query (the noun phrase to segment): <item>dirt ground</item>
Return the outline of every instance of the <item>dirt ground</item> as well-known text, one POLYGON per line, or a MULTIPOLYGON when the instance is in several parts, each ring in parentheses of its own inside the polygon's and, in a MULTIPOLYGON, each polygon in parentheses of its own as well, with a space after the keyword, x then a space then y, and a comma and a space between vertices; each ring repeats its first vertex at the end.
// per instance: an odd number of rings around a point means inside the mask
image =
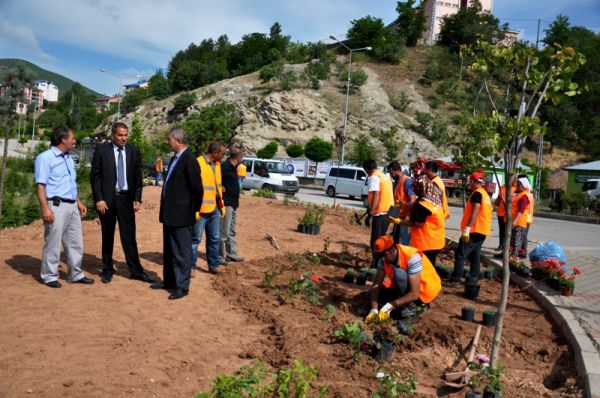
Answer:
MULTIPOLYGON (((247 262, 229 266, 225 275, 217 277, 202 271, 193 279, 189 297, 169 302, 166 292, 150 290, 147 284, 128 279, 120 244, 114 245, 117 273, 109 285, 101 284, 98 276, 101 268, 100 227, 96 220, 84 222, 85 271, 97 281, 94 286, 68 285, 61 274, 62 289, 48 289, 38 281, 43 236, 41 223, 1 231, 0 246, 0 397, 37 396, 190 396, 212 385, 211 380, 221 373, 230 373, 257 357, 278 369, 298 358, 319 368, 319 382, 329 384, 331 396, 370 396, 379 388, 375 374, 378 369, 411 372, 419 382, 417 396, 463 397, 464 393, 444 388, 441 376, 467 346, 477 326, 460 320, 460 308, 467 303, 458 289, 445 288, 426 315, 416 324, 414 334, 399 345, 390 362, 380 364, 365 354, 355 363, 350 347, 333 338, 333 328, 359 319, 366 306, 366 287, 341 283, 347 265, 359 266, 366 263, 367 229, 349 223, 348 212, 330 212, 319 237, 295 233, 297 220, 304 212, 295 202, 287 206, 277 201, 243 195, 240 201, 238 235, 239 251, 247 262), (278 298, 275 288, 285 291, 290 279, 311 270, 326 279, 318 282, 320 302, 314 305, 298 298, 294 303, 278 298), (319 265, 288 253, 322 252, 325 237, 331 242, 319 265), (277 263, 284 272, 274 279, 274 287, 264 287, 264 272, 277 263), (337 311, 331 322, 327 319, 325 305, 336 305, 337 311), (281 248, 277 252, 264 236, 272 233, 281 248)), ((565 340, 529 296, 512 290, 504 332, 500 362, 508 369, 505 397, 544 396, 580 396, 572 355, 565 340)), ((144 205, 137 217, 138 244, 143 266, 151 273, 162 276, 162 233, 158 218, 159 188, 149 187, 144 190, 144 205)), ((474 303, 480 319, 482 310, 497 305, 500 283, 484 280, 479 299, 474 303)), ((478 352, 489 354, 493 329, 483 328, 478 352)), ((201 259, 199 265, 206 270, 206 263, 201 259)))

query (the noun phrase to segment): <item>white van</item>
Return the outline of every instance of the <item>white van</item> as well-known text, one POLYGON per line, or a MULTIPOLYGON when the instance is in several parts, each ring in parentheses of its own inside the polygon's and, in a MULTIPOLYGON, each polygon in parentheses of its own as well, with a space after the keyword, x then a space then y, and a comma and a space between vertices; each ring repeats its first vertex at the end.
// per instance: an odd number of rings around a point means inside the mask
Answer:
POLYGON ((347 166, 342 166, 340 167, 331 167, 324 181, 324 189, 327 195, 333 197, 337 192, 337 195, 346 195, 352 198, 360 198, 364 201, 368 194, 368 188, 366 184, 367 176, 366 172, 361 167, 347 166), (336 187, 336 176, 337 178, 337 190, 336 187))
POLYGON ((243 183, 243 189, 269 189, 275 192, 291 193, 296 194, 299 190, 299 182, 296 176, 294 176, 283 161, 271 159, 261 159, 248 157, 242 160, 247 169, 247 173, 243 183))
POLYGON ((586 193, 589 197, 593 199, 597 197, 600 197, 600 179, 589 179, 583 184, 582 188, 582 192, 586 193))

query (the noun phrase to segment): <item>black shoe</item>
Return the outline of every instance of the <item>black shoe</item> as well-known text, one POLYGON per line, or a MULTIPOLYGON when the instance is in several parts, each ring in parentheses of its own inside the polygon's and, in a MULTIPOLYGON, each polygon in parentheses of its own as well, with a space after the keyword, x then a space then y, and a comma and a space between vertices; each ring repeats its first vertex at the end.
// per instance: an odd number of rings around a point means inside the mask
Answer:
POLYGON ((155 289, 168 289, 165 286, 163 281, 158 281, 156 282, 151 284, 150 287, 150 288, 155 289))
POLYGON ((62 286, 59 281, 51 281, 46 283, 45 284, 45 285, 51 288, 61 288, 62 286))
POLYGON ((244 258, 242 257, 229 257, 228 255, 227 260, 227 261, 234 262, 243 262, 244 260, 244 258))
POLYGON ((182 289, 178 289, 180 288, 173 290, 173 291, 168 298, 170 300, 174 300, 181 299, 186 296, 187 296, 188 292, 182 289))
POLYGON ((132 274, 131 279, 135 280, 139 280, 148 283, 152 283, 156 282, 156 280, 150 276, 144 273, 139 274, 133 275, 132 274))
POLYGON ((107 284, 111 282, 113 274, 111 273, 102 273, 101 275, 101 279, 102 283, 107 284))
POLYGON ((219 260, 219 266, 227 266, 228 264, 228 260, 225 259, 220 257, 219 260))
POLYGON ((82 277, 81 279, 71 282, 72 283, 84 284, 91 285, 95 283, 95 282, 93 279, 85 277, 82 277))

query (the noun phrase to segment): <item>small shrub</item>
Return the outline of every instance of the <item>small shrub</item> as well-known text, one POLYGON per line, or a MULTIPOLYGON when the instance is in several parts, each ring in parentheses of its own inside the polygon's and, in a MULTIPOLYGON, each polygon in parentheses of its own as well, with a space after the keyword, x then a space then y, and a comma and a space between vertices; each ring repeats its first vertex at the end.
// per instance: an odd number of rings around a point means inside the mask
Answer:
POLYGON ((297 87, 298 76, 296 72, 289 70, 291 71, 285 71, 282 75, 279 82, 278 87, 280 90, 284 91, 288 91, 293 89, 297 87))
POLYGON ((272 199, 276 199, 276 194, 272 191, 269 189, 261 189, 263 188, 259 189, 252 194, 252 196, 265 198, 272 199))
POLYGON ((357 321, 353 323, 346 323, 341 327, 334 330, 334 335, 341 341, 349 344, 352 348, 354 352, 354 360, 358 362, 360 359, 360 348, 362 341, 362 336, 361 321, 357 321))
POLYGON ((395 109, 401 112, 405 111, 412 101, 408 96, 406 93, 402 92, 399 97, 390 97, 390 105, 395 109))
POLYGON ((203 99, 207 99, 216 96, 217 93, 216 92, 214 89, 210 88, 203 93, 201 98, 203 99))
POLYGON ((337 311, 337 308, 334 306, 330 304, 329 303, 326 307, 327 319, 328 322, 331 322, 337 311))
POLYGON ((271 141, 266 145, 262 148, 257 151, 257 157, 263 159, 271 159, 277 153, 278 147, 278 143, 274 141, 271 141))
POLYGON ((177 115, 186 112, 189 107, 194 104, 197 98, 196 94, 192 92, 186 92, 188 93, 183 93, 178 96, 174 101, 174 105, 170 112, 173 115, 177 115))
POLYGON ((300 278, 294 277, 292 276, 289 281, 289 285, 286 291, 286 299, 292 302, 296 300, 297 296, 301 296, 304 300, 309 302, 312 304, 316 304, 320 301, 319 294, 319 289, 318 285, 314 282, 312 278, 315 273, 306 273, 300 278))
POLYGON ((290 144, 286 146, 286 151, 287 155, 293 158, 301 157, 304 153, 304 149, 302 145, 298 144, 290 144))
POLYGON ((281 62, 277 62, 267 65, 263 66, 260 70, 259 74, 259 78, 263 84, 268 82, 272 80, 277 80, 281 78, 284 72, 283 64, 281 62))
POLYGON ((392 376, 386 374, 379 379, 380 384, 378 392, 373 398, 399 397, 403 394, 411 395, 415 392, 417 381, 411 373, 403 374, 396 370, 392 376))
POLYGON ((568 193, 564 195, 563 199, 565 203, 568 208, 571 215, 577 215, 580 211, 584 209, 588 206, 590 202, 590 198, 586 193, 580 192, 575 192, 573 193, 568 193))

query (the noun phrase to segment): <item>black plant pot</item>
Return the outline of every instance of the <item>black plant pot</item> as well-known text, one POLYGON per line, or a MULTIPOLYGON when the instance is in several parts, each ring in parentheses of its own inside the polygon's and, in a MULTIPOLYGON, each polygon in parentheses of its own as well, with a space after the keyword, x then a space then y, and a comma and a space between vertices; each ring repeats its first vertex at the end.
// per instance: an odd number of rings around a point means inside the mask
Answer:
POLYGON ((531 272, 533 279, 540 280, 543 278, 544 278, 545 274, 544 270, 540 267, 534 267, 531 272))
POLYGON ((465 321, 472 322, 474 321, 475 315, 475 308, 463 307, 461 313, 461 319, 465 321))
POLYGON ((517 272, 518 275, 524 278, 530 278, 531 274, 531 269, 528 267, 522 267, 524 268, 520 268, 517 272))
POLYGON ((487 268, 484 273, 485 275, 485 279, 490 280, 492 280, 494 276, 494 269, 492 268, 487 268))
POLYGON ((496 324, 496 313, 491 314, 484 312, 483 314, 482 321, 483 325, 487 327, 494 327, 496 324))
POLYGON ((363 286, 366 284, 367 278, 367 273, 363 271, 359 272, 356 278, 356 284, 359 285, 363 286))
POLYGON ((561 290, 560 289, 560 283, 558 279, 550 278, 551 279, 547 279, 547 284, 553 289, 557 291, 561 290))
POLYGON ((343 281, 347 283, 354 283, 355 275, 354 269, 353 268, 349 268, 344 276, 343 281))
POLYGON ((305 233, 305 228, 306 226, 302 224, 298 224, 297 229, 297 231, 301 233, 305 233))
POLYGON ((392 355, 395 350, 395 346, 392 342, 387 340, 383 340, 375 338, 376 344, 373 346, 372 355, 374 359, 380 362, 386 362, 390 360, 392 355))
POLYGON ((320 225, 316 225, 315 228, 315 235, 319 235, 320 233, 320 225))
POLYGON ((372 268, 367 271, 367 280, 373 282, 377 273, 377 269, 376 268, 372 268))
POLYGON ((483 398, 502 398, 502 392, 500 391, 496 391, 492 389, 488 386, 487 385, 483 392, 483 398))
POLYGON ((465 393, 465 398, 482 398, 481 394, 472 390, 469 391, 465 393))
POLYGON ((465 285, 464 292, 465 298, 473 300, 477 298, 479 293, 480 287, 477 283, 468 283, 466 284, 465 285))

